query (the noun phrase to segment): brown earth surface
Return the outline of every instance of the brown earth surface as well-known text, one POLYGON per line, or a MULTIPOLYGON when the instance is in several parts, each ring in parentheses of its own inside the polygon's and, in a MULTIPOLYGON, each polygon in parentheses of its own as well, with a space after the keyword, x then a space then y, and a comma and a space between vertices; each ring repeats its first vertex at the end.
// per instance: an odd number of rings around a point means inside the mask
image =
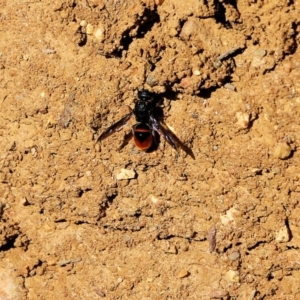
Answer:
POLYGON ((20 1, 1 0, 0 5, 0 147, 0 299, 231 299, 300 299, 300 159, 299 155, 300 121, 300 5, 300 1, 246 0, 227 1, 167 0, 120 1, 116 0, 20 1), (121 150, 117 150, 134 123, 134 118, 121 130, 100 143, 95 143, 101 132, 124 116, 137 98, 137 91, 144 88, 164 99, 165 122, 194 154, 195 160, 182 151, 176 152, 162 137, 155 151, 148 153, 139 151, 132 141, 121 150), (129 179, 121 179, 122 168, 133 172, 129 179))

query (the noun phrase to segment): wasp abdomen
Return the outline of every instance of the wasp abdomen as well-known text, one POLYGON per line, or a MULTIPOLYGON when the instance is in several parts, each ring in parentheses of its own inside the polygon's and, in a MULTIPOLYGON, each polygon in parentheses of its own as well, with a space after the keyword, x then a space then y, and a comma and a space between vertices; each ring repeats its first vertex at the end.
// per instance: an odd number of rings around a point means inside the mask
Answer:
POLYGON ((152 146, 153 140, 153 135, 150 128, 147 124, 141 123, 139 123, 134 126, 133 127, 134 141, 137 147, 142 150, 147 150, 152 146))

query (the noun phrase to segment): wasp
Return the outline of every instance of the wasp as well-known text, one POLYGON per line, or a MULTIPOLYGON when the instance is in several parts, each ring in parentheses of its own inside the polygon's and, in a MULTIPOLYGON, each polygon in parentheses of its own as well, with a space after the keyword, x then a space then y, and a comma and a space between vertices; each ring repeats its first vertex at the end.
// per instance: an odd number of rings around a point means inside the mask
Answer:
POLYGON ((158 95, 145 90, 140 90, 138 93, 138 98, 135 104, 134 109, 130 109, 131 111, 117 122, 108 128, 98 137, 97 142, 101 142, 102 141, 117 131, 121 130, 132 117, 135 116, 136 122, 131 131, 126 135, 122 145, 118 148, 121 149, 133 138, 135 144, 138 149, 145 151, 151 151, 157 144, 157 134, 161 136, 178 152, 180 148, 194 158, 192 151, 180 141, 177 137, 168 127, 164 122, 161 112, 159 99, 158 95))

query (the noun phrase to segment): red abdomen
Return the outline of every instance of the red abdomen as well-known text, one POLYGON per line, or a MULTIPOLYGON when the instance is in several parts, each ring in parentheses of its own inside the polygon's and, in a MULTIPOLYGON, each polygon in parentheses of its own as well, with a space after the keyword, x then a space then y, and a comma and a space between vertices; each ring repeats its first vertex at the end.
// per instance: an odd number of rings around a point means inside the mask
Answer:
POLYGON ((148 125, 143 123, 141 123, 134 125, 133 128, 134 141, 138 149, 139 148, 141 150, 148 150, 151 146, 153 142, 153 136, 151 130, 148 125))

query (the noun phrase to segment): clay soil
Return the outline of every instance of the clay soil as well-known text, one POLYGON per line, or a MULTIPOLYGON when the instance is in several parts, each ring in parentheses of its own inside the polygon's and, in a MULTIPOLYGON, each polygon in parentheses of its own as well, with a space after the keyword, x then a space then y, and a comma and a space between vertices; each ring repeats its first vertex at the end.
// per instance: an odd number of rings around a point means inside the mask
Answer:
POLYGON ((300 1, 248 0, 224 1, 128 0, 2 1, 0 5, 0 234, 0 300, 36 299, 300 299, 300 158, 299 154, 300 126, 300 20, 300 1), (119 147, 135 121, 134 117, 120 131, 98 143, 100 133, 133 109, 139 89, 146 89, 163 100, 164 121, 191 152, 175 151, 162 136, 153 152, 147 153, 138 150, 132 141, 118 152, 119 147))

